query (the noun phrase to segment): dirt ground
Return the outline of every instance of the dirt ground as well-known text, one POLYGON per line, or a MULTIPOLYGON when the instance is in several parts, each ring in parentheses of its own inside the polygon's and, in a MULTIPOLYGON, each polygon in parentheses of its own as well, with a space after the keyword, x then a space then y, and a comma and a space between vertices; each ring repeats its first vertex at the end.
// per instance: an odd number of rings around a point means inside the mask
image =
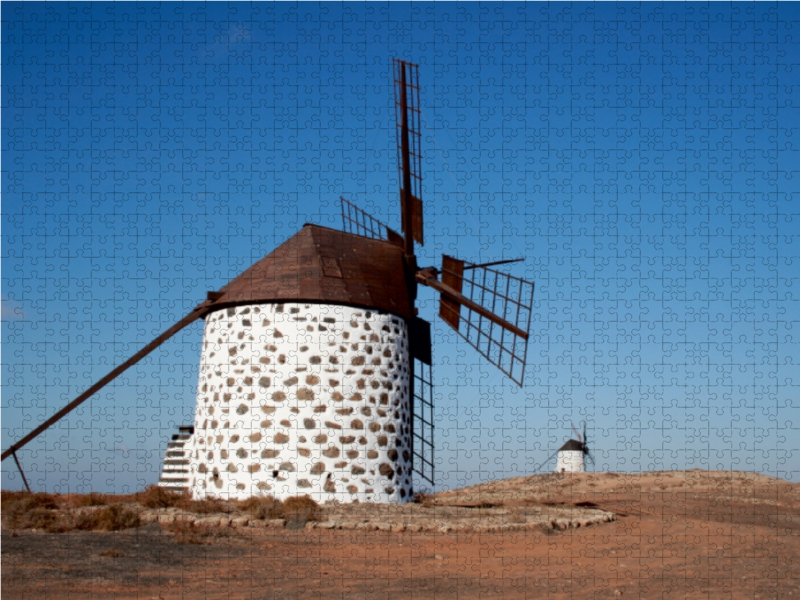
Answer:
MULTIPOLYGON (((516 478, 439 494, 407 509, 408 520, 424 511, 437 527, 381 527, 388 517, 384 508, 367 506, 325 507, 325 523, 356 521, 362 525, 345 528, 238 527, 221 528, 204 544, 177 543, 174 533, 154 521, 137 528, 112 533, 78 532, 51 534, 31 530, 2 531, 2 598, 185 598, 226 599, 341 598, 709 598, 800 598, 800 484, 742 472, 689 471, 631 474, 593 474, 516 478), (613 520, 575 520, 561 528, 551 519, 540 519, 541 514, 567 514, 576 510, 615 515, 613 520), (477 515, 466 526, 462 515, 471 511, 477 515)), ((394 522, 403 521, 402 509, 392 509, 394 522)))

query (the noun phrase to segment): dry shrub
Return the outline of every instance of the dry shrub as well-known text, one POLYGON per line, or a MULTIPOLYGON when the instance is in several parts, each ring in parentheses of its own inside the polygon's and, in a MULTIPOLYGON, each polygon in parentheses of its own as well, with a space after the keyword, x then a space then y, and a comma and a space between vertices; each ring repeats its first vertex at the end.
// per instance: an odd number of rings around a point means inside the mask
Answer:
POLYGON ((57 497, 51 494, 43 493, 15 492, 2 492, 2 513, 8 527, 12 529, 43 529, 49 532, 61 532, 69 529, 69 525, 64 517, 58 512, 59 504, 57 497))
POLYGON ((321 512, 320 507, 313 499, 306 495, 302 496, 294 497, 289 498, 283 502, 284 516, 287 522, 288 528, 301 526, 310 521, 319 521, 321 512))
POLYGON ((136 501, 143 506, 149 508, 166 508, 180 506, 185 500, 185 496, 182 494, 171 492, 163 488, 156 485, 148 485, 143 492, 137 493, 136 501))
POLYGON ((91 494, 82 495, 75 499, 74 504, 77 507, 82 507, 103 506, 108 504, 108 500, 106 496, 102 494, 94 492, 89 493, 91 494))
POLYGON ((117 505, 111 505, 98 510, 85 513, 78 515, 75 520, 74 527, 80 530, 113 531, 136 527, 140 526, 140 520, 136 512, 130 509, 117 505))
POLYGON ((209 499, 197 500, 186 500, 179 505, 184 511, 199 514, 222 513, 227 513, 231 511, 221 500, 214 498, 207 498, 209 499))
POLYGON ((239 502, 238 506, 239 510, 248 514, 254 519, 275 519, 284 517, 284 503, 271 496, 267 497, 252 497, 239 502))

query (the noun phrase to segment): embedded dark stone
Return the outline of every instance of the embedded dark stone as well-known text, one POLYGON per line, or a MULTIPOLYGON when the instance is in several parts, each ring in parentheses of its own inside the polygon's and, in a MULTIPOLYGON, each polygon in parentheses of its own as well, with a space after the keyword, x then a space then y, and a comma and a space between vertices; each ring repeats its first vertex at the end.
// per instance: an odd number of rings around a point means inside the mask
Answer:
POLYGON ((371 459, 375 459, 378 458, 379 454, 377 451, 373 450, 369 450, 367 453, 367 458, 371 459))
POLYGON ((267 406, 261 406, 261 410, 266 414, 271 414, 275 413, 276 409, 275 407, 267 406))
MULTIPOLYGON (((306 448, 298 447, 298 452, 301 456, 306 457, 310 457, 311 453, 311 451, 310 450, 306 448)), ((303 439, 299 441, 306 441, 303 439)))
POLYGON ((291 421, 284 419, 285 420, 281 420, 280 424, 283 426, 287 427, 291 427, 292 425, 291 421))
POLYGON ((385 463, 381 463, 379 467, 379 471, 381 475, 390 479, 394 477, 395 473, 394 469, 389 464, 385 463))
POLYGON ((238 415, 242 415, 246 414, 249 410, 249 409, 246 404, 241 404, 237 407, 236 412, 238 415))
POLYGON ((283 401, 287 398, 285 393, 281 391, 277 391, 272 394, 272 400, 278 402, 283 401))
POLYGON ((352 356, 351 364, 355 366, 360 366, 365 364, 366 360, 367 359, 363 356, 354 356, 353 358, 352 356))
POLYGON ((360 466, 355 465, 351 467, 351 473, 354 475, 358 475, 366 473, 366 469, 360 466))
POLYGON ((252 474, 257 472, 261 470, 261 465, 257 463, 253 463, 248 466, 248 472, 252 474))
POLYGON ((274 443, 279 444, 284 444, 289 442, 289 436, 286 435, 282 433, 276 433, 274 437, 274 443))
POLYGON ((312 441, 318 444, 320 444, 324 443, 328 441, 328 436, 325 434, 320 434, 311 439, 313 440, 312 441))
POLYGON ((270 449, 266 449, 261 451, 261 458, 266 459, 272 459, 277 457, 281 453, 277 450, 270 449))
POLYGON ((380 435, 382 436, 378 436, 377 441, 378 445, 384 447, 388 445, 388 437, 384 435, 380 435))
POLYGON ((351 423, 351 428, 354 429, 363 429, 364 427, 364 423, 359 419, 353 419, 351 423))
POLYGON ((390 449, 387 454, 389 459, 392 461, 396 461, 398 458, 399 452, 395 449, 390 449))
POLYGON ((284 380, 283 384, 286 386, 290 386, 295 385, 299 382, 297 377, 291 377, 291 378, 284 380))
POLYGON ((355 436, 340 436, 340 440, 342 444, 347 444, 352 443, 356 440, 355 436))
POLYGON ((279 467, 279 470, 288 472, 292 472, 296 471, 296 468, 294 464, 288 461, 281 463, 279 467))
POLYGON ((325 464, 322 462, 316 462, 312 467, 310 471, 310 474, 317 475, 317 474, 321 474, 325 472, 325 464))
POLYGON ((321 364, 321 357, 319 356, 311 356, 309 359, 309 363, 312 364, 321 364))
POLYGON ((357 459, 359 455, 359 451, 357 450, 348 450, 346 453, 347 457, 351 459, 357 459))
POLYGON ((367 406, 363 406, 360 410, 361 413, 366 416, 371 416, 372 414, 372 410, 371 408, 367 406))
POLYGON ((329 421, 325 421, 325 426, 326 426, 333 429, 342 429, 342 427, 340 424, 329 421))
POLYGON ((274 334, 273 333, 274 338, 282 338, 283 336, 283 335, 279 330, 275 329, 274 334))
POLYGON ((344 408, 336 409, 336 414, 341 415, 349 415, 353 413, 353 408, 351 407, 348 407, 344 408))
POLYGON ((323 488, 325 492, 334 493, 336 492, 336 489, 334 481, 328 479, 325 483, 323 488))
POLYGON ((381 430, 381 425, 377 422, 372 421, 369 426, 369 430, 372 432, 377 432, 381 430))
POLYGON ((312 487, 312 484, 306 479, 299 479, 296 485, 300 488, 308 488, 312 487))
POLYGON ((310 418, 305 418, 303 422, 305 428, 308 429, 315 429, 317 425, 316 424, 314 420, 310 418))
POLYGON ((236 451, 237 458, 243 458, 243 459, 248 457, 248 453, 247 450, 241 448, 236 451))
POLYGON ((235 464, 231 463, 229 463, 227 469, 228 472, 233 473, 237 473, 238 471, 238 469, 235 464))
POLYGON ((315 407, 314 408, 314 413, 321 413, 326 412, 327 408, 325 405, 320 405, 315 407))
POLYGON ((396 429, 394 424, 390 422, 385 425, 384 426, 384 430, 389 433, 395 433, 396 429))
POLYGON ((341 455, 339 449, 334 446, 331 446, 322 452, 323 456, 324 456, 328 458, 335 458, 341 455))
POLYGON ((320 383, 320 379, 318 375, 310 374, 306 376, 305 380, 306 384, 311 385, 315 385, 320 383))

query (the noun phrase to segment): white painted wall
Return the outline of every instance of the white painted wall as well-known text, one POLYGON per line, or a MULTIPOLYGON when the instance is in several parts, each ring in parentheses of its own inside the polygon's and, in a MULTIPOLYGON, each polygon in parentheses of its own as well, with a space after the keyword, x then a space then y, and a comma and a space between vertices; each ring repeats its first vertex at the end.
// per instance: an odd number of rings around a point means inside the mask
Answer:
POLYGON ((559 451, 557 454, 557 461, 555 471, 556 473, 565 472, 585 472, 584 452, 580 451, 569 450, 565 451, 559 451))
POLYGON ((255 495, 272 495, 280 499, 307 493, 318 502, 331 501, 405 502, 412 498, 408 334, 404 320, 389 314, 343 306, 285 303, 249 305, 216 311, 206 317, 191 456, 191 490, 194 497, 246 498, 255 495))

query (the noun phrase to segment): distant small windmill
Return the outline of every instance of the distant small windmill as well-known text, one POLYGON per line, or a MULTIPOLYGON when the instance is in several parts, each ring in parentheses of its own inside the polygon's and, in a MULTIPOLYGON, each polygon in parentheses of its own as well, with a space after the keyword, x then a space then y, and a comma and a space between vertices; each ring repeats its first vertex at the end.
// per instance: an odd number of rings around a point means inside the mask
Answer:
POLYGON ((573 424, 571 424, 572 429, 577 439, 570 439, 556 452, 556 466, 553 472, 561 473, 586 472, 584 456, 594 464, 594 461, 588 447, 588 440, 586 432, 586 422, 583 422, 583 435, 579 433, 573 424))
POLYGON ((433 482, 433 397, 431 324, 419 317, 415 306, 419 284, 440 293, 439 317, 493 364, 521 387, 525 370, 534 288, 533 283, 489 268, 523 259, 474 264, 444 255, 441 268, 418 267, 414 243, 423 244, 420 90, 417 65, 395 59, 393 65, 402 235, 342 198, 343 231, 308 224, 273 251, 218 290, 212 291, 194 310, 1 455, 15 458, 19 449, 186 326, 202 318, 205 322, 194 425, 181 428, 167 448, 161 485, 191 491, 194 497, 244 498, 263 493, 283 498, 308 493, 318 500, 404 502, 413 498, 411 470, 433 482))

